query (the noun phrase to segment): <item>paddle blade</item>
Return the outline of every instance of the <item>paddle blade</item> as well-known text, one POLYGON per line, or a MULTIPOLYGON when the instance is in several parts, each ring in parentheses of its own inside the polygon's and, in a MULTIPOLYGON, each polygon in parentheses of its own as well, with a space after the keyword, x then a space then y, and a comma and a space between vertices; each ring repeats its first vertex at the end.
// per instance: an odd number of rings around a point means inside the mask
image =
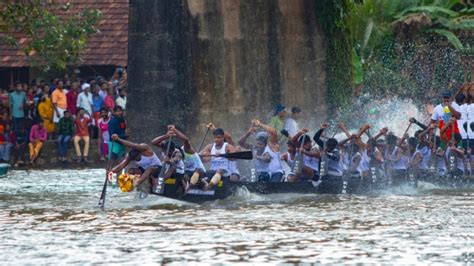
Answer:
POLYGON ((239 152, 223 154, 219 155, 219 157, 221 157, 231 159, 237 159, 248 160, 252 160, 253 158, 253 156, 252 151, 242 151, 244 152, 239 152))

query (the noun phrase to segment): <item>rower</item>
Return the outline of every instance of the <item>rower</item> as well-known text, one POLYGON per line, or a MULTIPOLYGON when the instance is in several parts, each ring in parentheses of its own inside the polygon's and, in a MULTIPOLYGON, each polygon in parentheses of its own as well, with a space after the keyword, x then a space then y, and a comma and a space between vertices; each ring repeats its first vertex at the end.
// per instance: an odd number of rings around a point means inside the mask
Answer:
MULTIPOLYGON (((139 178, 133 180, 133 186, 137 187, 150 177, 157 178, 162 167, 162 163, 155 153, 153 151, 150 146, 144 143, 140 143, 140 144, 125 140, 120 138, 117 134, 113 134, 111 137, 112 140, 131 149, 120 163, 111 170, 112 173, 118 173, 133 161, 139 166, 135 168, 129 168, 127 173, 135 175, 139 174, 141 176, 139 178)), ((148 192, 151 190, 147 187, 153 182, 146 182, 146 185, 142 192, 148 192)))
POLYGON ((256 134, 255 157, 255 169, 258 175, 258 180, 261 181, 280 182, 283 178, 283 170, 280 159, 280 148, 278 143, 277 132, 273 127, 262 123, 258 120, 253 120, 252 125, 246 134, 239 140, 239 144, 243 147, 249 149, 253 149, 252 145, 246 143, 247 138, 253 133, 255 133, 257 128, 261 128, 267 131, 265 132, 259 132, 256 134))
MULTIPOLYGON (((288 176, 288 181, 292 182, 319 181, 319 159, 321 155, 319 151, 316 146, 313 146, 311 139, 306 133, 309 131, 307 128, 303 128, 294 135, 290 140, 294 143, 298 150, 302 155, 303 166, 301 170, 301 174, 297 173, 290 173, 288 176)), ((327 128, 327 124, 322 125, 327 128)))
POLYGON ((282 154, 280 159, 282 160, 280 161, 285 161, 290 169, 292 169, 294 168, 296 153, 296 147, 294 143, 290 140, 288 140, 287 143, 287 152, 282 154))
POLYGON ((214 140, 214 144, 208 144, 203 150, 200 155, 204 163, 210 162, 211 166, 210 170, 205 173, 210 181, 206 189, 210 188, 213 186, 218 185, 221 179, 226 180, 230 180, 231 172, 229 168, 229 159, 221 157, 219 157, 220 154, 231 153, 235 150, 233 146, 225 141, 225 131, 221 128, 216 128, 213 132, 214 140))
MULTIPOLYGON (((184 180, 185 166, 183 160, 185 157, 184 152, 170 139, 177 135, 176 131, 171 129, 175 128, 171 125, 169 125, 167 133, 161 136, 156 137, 151 141, 153 145, 160 147, 162 150, 161 156, 165 164, 164 175, 163 174, 164 179, 170 178, 174 178, 178 187, 182 187, 185 190, 187 186, 186 182, 184 180)), ((153 187, 156 187, 156 183, 153 183, 153 187)))
POLYGON ((188 137, 183 133, 177 129, 176 129, 175 125, 169 125, 168 127, 174 134, 183 144, 182 149, 184 153, 184 157, 183 161, 184 165, 184 179, 186 183, 186 191, 191 187, 193 187, 200 184, 204 187, 208 186, 205 180, 205 174, 206 170, 202 162, 200 157, 191 144, 188 137))
POLYGON ((392 180, 395 184, 400 184, 403 179, 405 179, 407 172, 407 166, 403 160, 403 151, 397 144, 398 141, 396 136, 392 133, 386 136, 386 144, 387 144, 384 158, 386 162, 386 168, 389 175, 392 180))

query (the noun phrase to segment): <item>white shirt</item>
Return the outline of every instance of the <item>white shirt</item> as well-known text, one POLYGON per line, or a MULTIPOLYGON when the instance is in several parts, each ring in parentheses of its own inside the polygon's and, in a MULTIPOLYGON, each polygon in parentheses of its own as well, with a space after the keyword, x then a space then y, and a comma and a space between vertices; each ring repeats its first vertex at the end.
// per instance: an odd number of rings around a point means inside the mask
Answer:
MULTIPOLYGON (((452 115, 451 112, 446 113, 445 110, 445 106, 442 105, 442 104, 438 104, 433 111, 433 113, 431 119, 435 121, 441 120, 445 122, 445 123, 448 122, 452 115)), ((460 112, 460 108, 458 104, 454 102, 451 105, 452 108, 457 111, 460 112)))
POLYGON ((81 92, 78 96, 77 103, 77 107, 83 108, 88 114, 92 114, 92 93, 88 93, 88 95, 85 94, 85 92, 81 92))
POLYGON ((290 136, 293 136, 298 132, 299 128, 298 123, 294 119, 290 117, 291 118, 287 118, 284 124, 284 129, 287 130, 290 136))
POLYGON ((118 96, 120 97, 117 97, 116 102, 115 100, 116 104, 117 105, 123 108, 123 110, 125 110, 126 104, 126 96, 122 98, 123 97, 118 96))

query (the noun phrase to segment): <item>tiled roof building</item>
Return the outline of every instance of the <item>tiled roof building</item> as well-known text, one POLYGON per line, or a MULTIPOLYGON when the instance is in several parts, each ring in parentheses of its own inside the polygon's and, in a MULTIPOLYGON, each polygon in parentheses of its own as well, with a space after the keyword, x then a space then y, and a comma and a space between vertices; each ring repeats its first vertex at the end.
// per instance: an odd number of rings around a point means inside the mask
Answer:
MULTIPOLYGON (((128 35, 129 0, 57 0, 56 3, 71 3, 71 8, 67 11, 59 10, 54 12, 60 16, 65 16, 79 12, 85 8, 88 7, 100 10, 102 14, 102 19, 97 26, 100 32, 92 36, 89 40, 88 46, 81 54, 82 61, 78 63, 79 66, 84 65, 102 65, 127 66, 128 35)), ((30 60, 21 50, 22 45, 26 44, 28 40, 18 33, 20 49, 4 45, 0 45, 0 67, 4 68, 21 67, 30 67, 30 60)))

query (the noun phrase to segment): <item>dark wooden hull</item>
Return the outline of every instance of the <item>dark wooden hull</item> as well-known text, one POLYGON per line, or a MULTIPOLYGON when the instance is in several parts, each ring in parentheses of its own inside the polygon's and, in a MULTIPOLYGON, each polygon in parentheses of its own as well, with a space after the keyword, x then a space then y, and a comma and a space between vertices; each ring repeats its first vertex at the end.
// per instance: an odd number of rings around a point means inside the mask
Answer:
POLYGON ((437 177, 426 176, 411 182, 407 179, 394 182, 384 179, 377 179, 367 178, 363 179, 350 177, 346 178, 327 176, 320 183, 312 182, 298 182, 294 183, 284 182, 231 182, 233 181, 222 182, 214 190, 205 191, 198 189, 190 189, 187 193, 183 193, 183 189, 174 182, 168 182, 174 180, 167 180, 163 194, 152 193, 152 194, 164 197, 192 203, 200 203, 208 201, 212 201, 226 198, 236 194, 239 189, 244 189, 251 193, 258 194, 269 194, 286 193, 309 194, 368 194, 398 186, 409 186, 416 187, 419 181, 427 182, 439 187, 448 188, 474 188, 474 178, 449 176, 437 177), (391 185, 392 183, 396 183, 396 185, 391 185))

